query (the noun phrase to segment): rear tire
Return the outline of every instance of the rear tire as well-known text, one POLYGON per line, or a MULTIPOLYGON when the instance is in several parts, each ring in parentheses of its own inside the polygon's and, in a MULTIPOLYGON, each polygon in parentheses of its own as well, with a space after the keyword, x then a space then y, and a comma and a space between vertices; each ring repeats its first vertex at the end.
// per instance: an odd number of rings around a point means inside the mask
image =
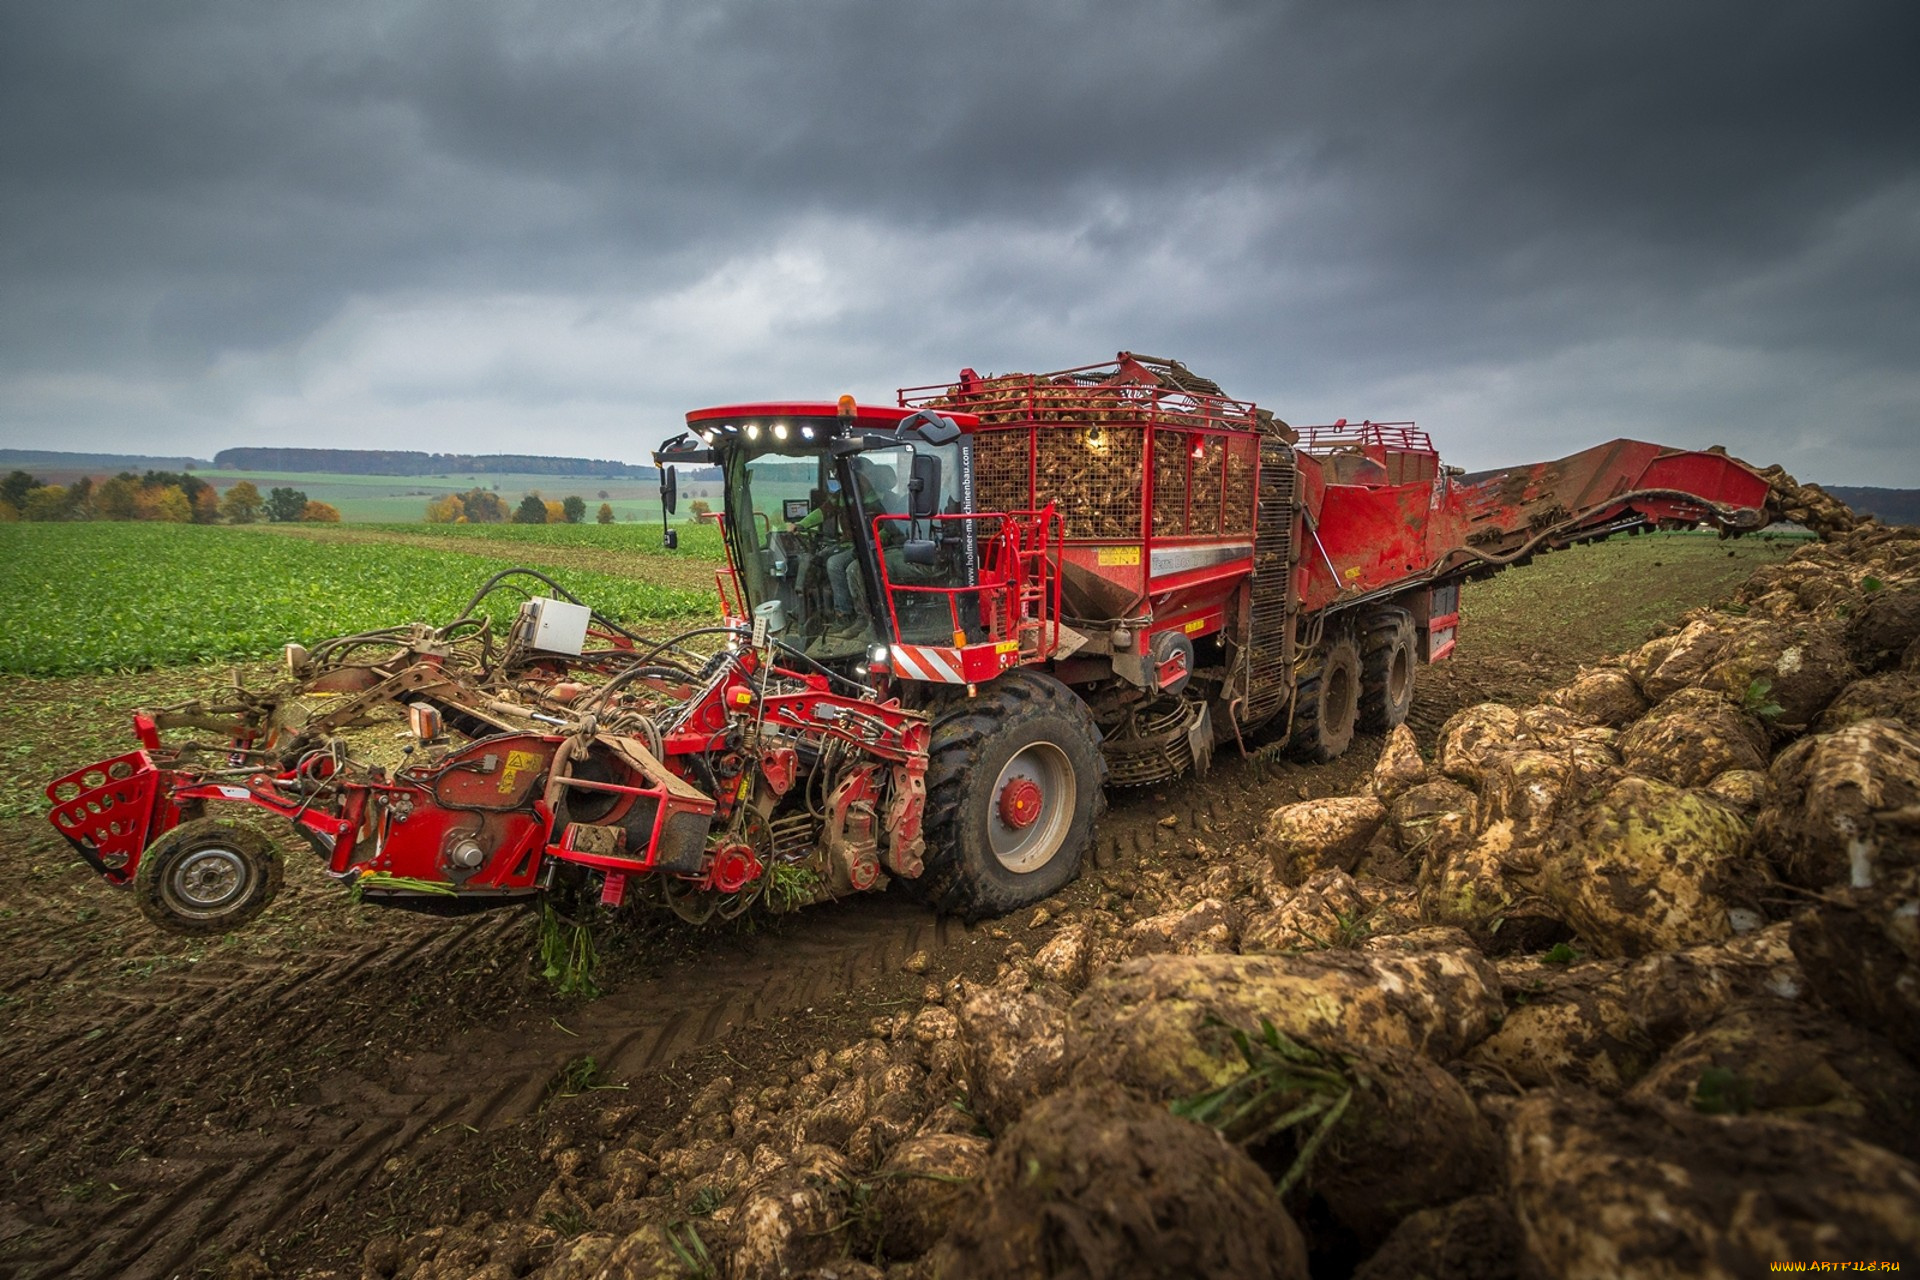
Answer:
POLYGON ((980 689, 979 696, 955 705, 934 724, 928 776, 925 871, 919 879, 899 882, 939 910, 974 920, 1013 911, 1048 897, 1074 879, 1091 844, 1094 825, 1105 807, 1105 764, 1099 748, 1099 731, 1086 704, 1058 681, 1040 672, 1012 671, 980 689))
POLYGON ((273 840, 254 824, 232 817, 205 817, 181 824, 164 834, 144 852, 134 877, 135 896, 141 911, 153 923, 172 932, 193 935, 222 934, 243 926, 264 911, 281 888, 283 869, 280 852, 273 840))
POLYGON ((1398 608, 1383 610, 1369 618, 1361 651, 1361 691, 1358 722, 1361 732, 1377 734, 1388 732, 1405 721, 1413 703, 1417 662, 1414 647, 1415 630, 1412 614, 1398 608))
POLYGON ((1325 651, 1315 671, 1299 680, 1295 695, 1296 702, 1290 746, 1295 755, 1319 763, 1331 761, 1347 751, 1355 732, 1361 685, 1361 666, 1359 648, 1351 635, 1343 633, 1327 641, 1325 651))

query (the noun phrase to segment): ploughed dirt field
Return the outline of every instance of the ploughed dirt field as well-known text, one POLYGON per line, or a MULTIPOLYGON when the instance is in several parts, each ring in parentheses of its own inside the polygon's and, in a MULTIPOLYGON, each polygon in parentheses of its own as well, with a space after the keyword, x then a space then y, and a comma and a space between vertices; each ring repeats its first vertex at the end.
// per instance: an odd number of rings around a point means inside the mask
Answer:
MULTIPOLYGON (((670 918, 634 920, 599 936, 598 998, 562 997, 540 976, 532 911, 437 919, 354 903, 291 849, 286 889, 262 921, 223 940, 163 935, 73 857, 40 815, 39 787, 56 773, 127 746, 125 711, 204 689, 219 671, 3 683, 11 730, 0 752, 0 861, 14 886, 0 914, 0 1276, 343 1275, 466 1277, 1255 1274, 1520 1274, 1519 1213, 1548 1272, 1609 1274, 1603 1247, 1498 1193, 1496 1132, 1579 1135, 1527 1145, 1533 1182, 1575 1205, 1621 1161, 1720 1142, 1669 1117, 1654 1144, 1619 1137, 1611 1105, 1686 1029, 1586 1044, 1556 1069, 1519 1050, 1456 1061, 1528 1003, 1586 1009, 1582 971, 1705 941, 1684 929, 1640 945, 1605 943, 1608 907, 1526 910, 1516 890, 1497 913, 1411 901, 1422 852, 1395 838, 1335 866, 1342 827, 1309 839, 1269 817, 1277 807, 1368 791, 1387 740, 1363 737, 1334 764, 1308 768, 1267 749, 1221 755, 1205 779, 1115 797, 1080 880, 1042 908, 969 927, 888 895, 700 930, 670 918), (1413 1039, 1317 1050, 1298 1028, 1212 1046, 1235 1070, 1155 1080, 1114 1067, 1152 1027, 1115 1014, 1107 983, 1163 984, 1168 1007, 1210 1008, 1204 1041, 1233 1002, 1205 999, 1163 963, 1322 957, 1333 1002, 1363 963, 1392 965, 1415 955, 1447 956, 1474 1012, 1436 1013, 1413 1039), (1368 1166, 1340 1136, 1362 1114, 1394 1131, 1399 1146, 1368 1166), (1402 953, 1380 945, 1439 918, 1454 932, 1402 953), (1453 1178, 1437 1192, 1384 1171, 1437 1163, 1453 1178)), ((1492 701, 1523 709, 1601 660, 1675 631, 1690 608, 1737 621, 1756 615, 1750 575, 1785 572, 1804 539, 1662 535, 1578 547, 1465 589, 1457 656, 1422 671, 1410 728, 1420 757, 1481 755, 1529 730, 1461 712, 1492 701)), ((1786 1213, 1872 1223, 1910 1159, 1855 1141, 1845 1197, 1786 1213)), ((1814 901, 1879 919, 1810 871, 1799 888, 1722 892, 1757 925, 1814 901)), ((1732 702, 1759 727, 1751 773, 1763 775, 1783 721, 1768 689, 1747 681, 1732 702)), ((1708 1076, 1733 1113, 1791 1111, 1753 1093, 1794 1088, 1728 1071, 1708 1076)), ((1761 1163, 1843 1158, 1770 1130, 1747 1141, 1761 1163)), ((1901 1088, 1915 1068, 1876 1035, 1858 1030, 1857 1056, 1901 1088)), ((1707 1274, 1744 1254, 1714 1255, 1676 1226, 1673 1274, 1707 1274)), ((1920 1129, 1894 1089, 1877 1122, 1907 1135, 1920 1129)), ((1773 1173, 1773 1212, 1795 1195, 1791 1175, 1773 1173)), ((1872 991, 1830 997, 1835 1009, 1874 1004, 1872 991)), ((1636 900, 1676 920, 1658 885, 1636 900)), ((1297 823, 1351 821, 1308 805, 1297 823)), ((1784 1262, 1811 1236, 1783 1233, 1784 1262)))

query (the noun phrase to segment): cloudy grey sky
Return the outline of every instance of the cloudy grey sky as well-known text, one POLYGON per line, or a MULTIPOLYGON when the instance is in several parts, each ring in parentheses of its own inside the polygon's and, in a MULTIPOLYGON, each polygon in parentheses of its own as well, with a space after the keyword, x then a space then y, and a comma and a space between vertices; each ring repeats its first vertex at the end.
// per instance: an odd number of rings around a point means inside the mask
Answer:
POLYGON ((1293 421, 1417 418, 1467 467, 1553 456, 1620 433, 1695 447, 1715 442, 1826 483, 1920 485, 1920 7, 1901 1, 1616 0, 1608 4, 1234 0, 529 2, 13 0, 0 9, 0 446, 210 455, 223 446, 286 443, 643 457, 689 407, 771 397, 889 399, 898 385, 1092 362, 1123 348, 1178 358, 1293 421))

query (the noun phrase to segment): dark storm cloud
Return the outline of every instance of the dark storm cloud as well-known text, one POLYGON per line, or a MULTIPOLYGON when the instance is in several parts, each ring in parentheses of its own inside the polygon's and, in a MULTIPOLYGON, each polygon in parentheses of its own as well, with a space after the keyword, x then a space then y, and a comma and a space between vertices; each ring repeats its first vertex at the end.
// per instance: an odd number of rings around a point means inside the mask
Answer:
POLYGON ((0 21, 0 442, 46 448, 53 434, 130 447, 143 431, 200 453, 294 429, 372 445, 403 429, 521 448, 528 417, 554 448, 601 450, 612 423, 646 423, 649 441, 688 403, 765 394, 881 393, 958 367, 1031 368, 1098 358, 1123 345, 1182 358, 1292 418, 1421 416, 1471 465, 1582 446, 1601 432, 1734 447, 1832 481, 1919 484, 1915 299, 1920 297, 1920 93, 1907 66, 1920 26, 1903 5, 1104 3, 921 5, 871 3, 12 5, 0 21))

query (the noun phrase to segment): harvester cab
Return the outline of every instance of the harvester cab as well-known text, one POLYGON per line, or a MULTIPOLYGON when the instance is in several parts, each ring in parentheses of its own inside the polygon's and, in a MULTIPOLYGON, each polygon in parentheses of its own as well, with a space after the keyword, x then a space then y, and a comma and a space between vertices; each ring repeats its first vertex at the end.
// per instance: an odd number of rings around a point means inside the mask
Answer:
POLYGON ((665 478, 681 467, 705 468, 720 479, 727 567, 718 575, 723 610, 731 620, 763 622, 768 632, 817 661, 884 679, 897 666, 910 680, 940 670, 956 683, 990 679, 1021 649, 1022 599, 1046 573, 1030 550, 1037 542, 1033 513, 977 515, 974 511, 964 415, 857 405, 844 396, 838 404, 759 404, 702 410, 688 415, 690 431, 667 442, 654 456, 665 478))

